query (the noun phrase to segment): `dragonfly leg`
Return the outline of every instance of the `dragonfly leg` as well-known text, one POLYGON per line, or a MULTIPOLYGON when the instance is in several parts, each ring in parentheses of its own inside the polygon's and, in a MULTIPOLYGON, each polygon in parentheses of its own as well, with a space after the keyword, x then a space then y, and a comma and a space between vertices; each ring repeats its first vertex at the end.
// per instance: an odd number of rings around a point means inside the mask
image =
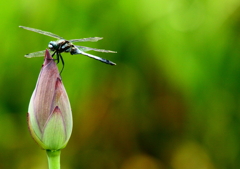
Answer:
POLYGON ((63 66, 60 72, 60 76, 64 68, 64 61, 60 53, 55 51, 52 55, 52 58, 56 53, 56 59, 52 59, 58 62, 56 63, 58 64, 61 59, 61 61, 63 66))
POLYGON ((52 56, 53 58, 56 53, 56 51, 54 51, 54 54, 53 52, 52 56))
POLYGON ((54 60, 57 60, 57 65, 59 62, 59 60, 60 56, 58 55, 60 55, 57 51, 56 55, 56 59, 54 60))
POLYGON ((54 53, 52 55, 53 58, 56 53, 56 59, 53 59, 55 62, 56 60, 58 65, 59 61, 59 53, 56 51, 54 51, 54 53))
MULTIPOLYGON (((56 53, 56 50, 52 55, 53 58, 56 53)), ((59 59, 52 59, 50 60, 54 60, 54 61, 59 59)), ((58 60, 58 62, 59 62, 59 61, 58 60)))
POLYGON ((59 52, 58 56, 59 54, 58 59, 59 57, 62 63, 62 68, 60 72, 60 76, 64 68, 64 61, 60 53, 59 52))

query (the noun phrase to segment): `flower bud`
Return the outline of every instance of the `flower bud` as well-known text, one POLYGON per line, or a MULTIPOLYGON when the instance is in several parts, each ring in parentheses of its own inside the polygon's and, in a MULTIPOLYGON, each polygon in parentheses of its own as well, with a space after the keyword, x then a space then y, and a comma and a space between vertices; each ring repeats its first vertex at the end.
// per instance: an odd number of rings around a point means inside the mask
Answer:
POLYGON ((30 132, 35 141, 44 149, 51 150, 57 150, 61 149, 65 147, 70 137, 72 130, 72 114, 69 100, 65 89, 61 80, 57 66, 47 49, 45 55, 45 60, 43 65, 34 91, 31 98, 28 110, 28 124, 30 132))

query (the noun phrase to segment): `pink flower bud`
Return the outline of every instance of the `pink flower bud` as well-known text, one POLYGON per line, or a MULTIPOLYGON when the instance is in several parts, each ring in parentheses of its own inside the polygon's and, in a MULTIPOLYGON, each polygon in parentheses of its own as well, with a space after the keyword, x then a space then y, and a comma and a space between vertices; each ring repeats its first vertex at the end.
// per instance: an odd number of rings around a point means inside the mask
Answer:
POLYGON ((31 98, 28 111, 28 124, 31 134, 34 139, 43 149, 52 150, 57 150, 61 149, 65 147, 70 137, 72 130, 72 113, 69 100, 65 89, 61 80, 57 66, 47 49, 45 55, 45 60, 43 65, 34 91, 31 98))

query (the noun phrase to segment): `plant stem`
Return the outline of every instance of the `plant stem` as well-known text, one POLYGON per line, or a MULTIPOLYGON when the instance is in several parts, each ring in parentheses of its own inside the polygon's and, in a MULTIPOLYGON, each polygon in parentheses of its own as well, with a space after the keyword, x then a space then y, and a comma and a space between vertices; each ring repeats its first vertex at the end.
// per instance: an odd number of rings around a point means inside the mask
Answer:
POLYGON ((48 159, 48 163, 49 169, 60 169, 60 155, 61 151, 59 150, 54 151, 48 150, 46 150, 48 159))

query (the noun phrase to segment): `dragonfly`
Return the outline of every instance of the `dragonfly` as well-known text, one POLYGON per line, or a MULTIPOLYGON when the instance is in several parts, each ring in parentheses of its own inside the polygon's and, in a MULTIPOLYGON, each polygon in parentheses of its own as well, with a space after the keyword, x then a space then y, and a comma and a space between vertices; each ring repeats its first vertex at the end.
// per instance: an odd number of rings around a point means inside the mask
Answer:
MULTIPOLYGON (((116 65, 116 63, 88 53, 85 52, 90 51, 94 51, 108 53, 117 53, 117 52, 109 50, 92 48, 84 46, 82 46, 74 45, 73 42, 96 42, 99 40, 104 39, 101 37, 94 37, 78 39, 65 40, 64 38, 58 35, 54 34, 50 32, 45 31, 38 29, 22 26, 18 26, 21 28, 31 31, 41 34, 51 37, 55 38, 58 40, 56 41, 50 41, 48 45, 48 47, 52 56, 56 55, 57 64, 61 60, 63 67, 61 71, 62 73, 64 66, 64 61, 62 56, 61 53, 66 52, 64 53, 69 53, 72 55, 81 54, 97 60, 110 65, 116 65)), ((25 57, 30 58, 39 57, 43 57, 45 53, 45 50, 40 51, 31 53, 25 55, 25 57)))

